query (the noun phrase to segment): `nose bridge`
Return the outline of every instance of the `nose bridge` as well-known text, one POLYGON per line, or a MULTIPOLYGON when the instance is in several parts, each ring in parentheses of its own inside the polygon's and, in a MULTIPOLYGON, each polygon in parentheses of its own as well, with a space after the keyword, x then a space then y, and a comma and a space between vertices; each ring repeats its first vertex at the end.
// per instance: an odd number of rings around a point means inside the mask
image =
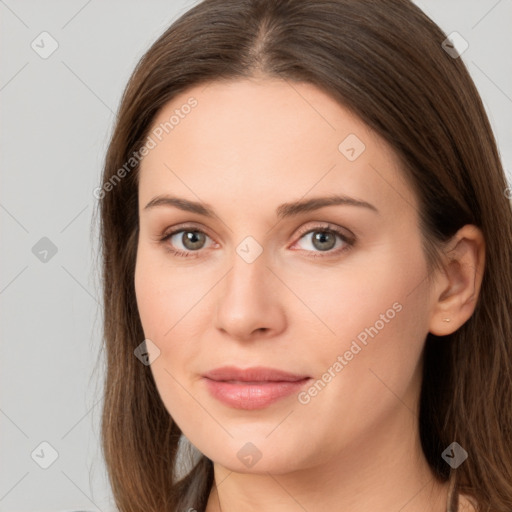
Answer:
POLYGON ((225 295, 232 295, 240 301, 257 301, 259 294, 265 294, 265 288, 269 285, 268 280, 268 273, 266 257, 263 251, 263 247, 254 240, 244 240, 235 249, 236 254, 233 255, 231 271, 227 274, 225 295))
POLYGON ((272 274, 267 267, 268 262, 263 247, 253 239, 245 239, 235 248, 236 252, 233 256, 231 269, 226 276, 224 284, 218 297, 216 320, 216 327, 238 338, 246 338, 256 330, 280 330, 284 324, 284 315, 272 285, 272 274))

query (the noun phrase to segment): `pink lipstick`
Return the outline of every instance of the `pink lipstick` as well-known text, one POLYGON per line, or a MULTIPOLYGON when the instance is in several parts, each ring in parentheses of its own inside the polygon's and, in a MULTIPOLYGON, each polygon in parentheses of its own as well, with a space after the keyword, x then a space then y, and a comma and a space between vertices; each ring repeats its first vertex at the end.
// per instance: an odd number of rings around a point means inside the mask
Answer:
POLYGON ((310 380, 310 376, 291 373, 271 368, 259 367, 244 369, 233 367, 222 367, 213 370, 203 375, 204 380, 211 395, 228 406, 239 409, 251 410, 264 408, 279 400, 299 391, 310 380))

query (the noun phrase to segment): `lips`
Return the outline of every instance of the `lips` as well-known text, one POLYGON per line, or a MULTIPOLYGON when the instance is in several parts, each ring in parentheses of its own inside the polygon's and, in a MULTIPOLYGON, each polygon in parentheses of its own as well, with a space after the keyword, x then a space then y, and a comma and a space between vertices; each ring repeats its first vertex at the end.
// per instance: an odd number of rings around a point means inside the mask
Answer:
POLYGON ((252 410, 264 408, 294 393, 298 393, 311 378, 307 376, 270 368, 256 367, 245 369, 240 369, 233 367, 223 367, 210 371, 202 376, 211 395, 225 405, 238 409, 252 410))
POLYGON ((232 366, 230 367, 223 367, 212 370, 203 375, 206 378, 216 381, 227 381, 250 382, 258 383, 263 382, 295 382, 309 377, 307 375, 303 375, 291 373, 276 369, 263 367, 254 367, 246 369, 240 369, 232 366))

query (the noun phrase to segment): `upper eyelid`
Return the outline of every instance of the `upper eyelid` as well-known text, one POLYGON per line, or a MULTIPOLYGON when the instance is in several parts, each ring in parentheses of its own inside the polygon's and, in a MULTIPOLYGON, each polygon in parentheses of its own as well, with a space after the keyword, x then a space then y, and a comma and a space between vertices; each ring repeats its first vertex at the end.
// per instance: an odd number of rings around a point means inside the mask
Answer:
POLYGON ((169 228, 165 229, 163 233, 163 236, 174 234, 181 231, 197 231, 202 232, 206 234, 212 238, 209 234, 209 230, 205 228, 189 223, 181 223, 183 224, 178 224, 169 228))
POLYGON ((298 231, 301 237, 307 234, 316 230, 320 231, 324 230, 325 231, 331 231, 337 234, 345 236, 348 238, 355 238, 355 235, 348 229, 341 226, 337 226, 332 223, 328 222, 320 222, 315 226, 304 228, 299 228, 298 231))

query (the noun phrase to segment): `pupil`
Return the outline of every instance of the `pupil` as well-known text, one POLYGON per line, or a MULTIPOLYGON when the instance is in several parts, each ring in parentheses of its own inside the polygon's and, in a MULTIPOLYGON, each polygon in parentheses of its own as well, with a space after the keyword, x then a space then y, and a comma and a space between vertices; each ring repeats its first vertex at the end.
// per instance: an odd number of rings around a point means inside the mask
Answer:
POLYGON ((326 232, 316 232, 313 237, 313 244, 317 249, 322 250, 328 250, 333 248, 335 244, 335 238, 332 233, 326 232), (330 241, 329 239, 330 236, 330 241))

